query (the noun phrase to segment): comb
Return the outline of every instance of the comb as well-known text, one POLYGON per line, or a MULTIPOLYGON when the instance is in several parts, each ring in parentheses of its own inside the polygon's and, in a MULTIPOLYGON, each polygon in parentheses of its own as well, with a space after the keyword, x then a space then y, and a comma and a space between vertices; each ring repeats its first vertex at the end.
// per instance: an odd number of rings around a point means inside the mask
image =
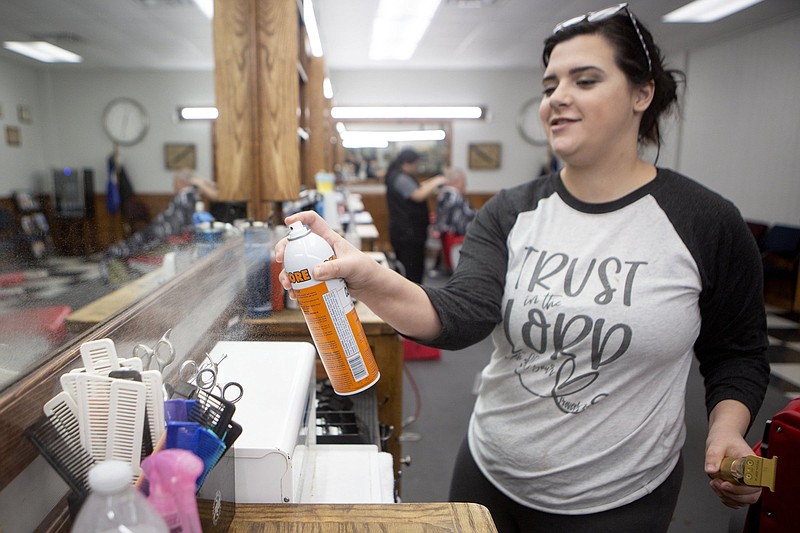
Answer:
POLYGON ((224 443, 214 432, 209 429, 201 426, 197 431, 195 448, 192 450, 203 462, 204 467, 203 471, 197 480, 196 489, 199 491, 209 473, 217 463, 226 450, 224 443))
MULTIPOLYGON (((145 419, 142 434, 141 458, 144 458, 153 453, 155 443, 152 438, 148 414, 149 407, 146 404, 145 413, 145 419)), ((138 382, 142 382, 142 375, 140 371, 124 368, 109 372, 109 377, 116 379, 126 379, 138 382)), ((147 384, 145 383, 146 398, 147 396, 147 384)))
POLYGON ((145 386, 146 394, 146 404, 147 424, 150 429, 150 436, 153 448, 155 446, 165 430, 164 397, 163 386, 163 380, 161 372, 157 370, 149 370, 141 373, 141 379, 145 386))
POLYGON ((107 447, 111 397, 111 384, 115 381, 121 381, 109 377, 83 373, 77 375, 77 400, 81 439, 82 443, 89 453, 99 461, 105 461, 107 447))
POLYGON ((139 382, 123 380, 114 380, 111 387, 105 459, 123 461, 131 466, 134 478, 138 477, 141 458, 143 431, 145 419, 145 412, 146 396, 145 385, 139 382))
POLYGON ((81 503, 88 493, 88 471, 96 462, 81 444, 79 423, 76 404, 66 392, 61 392, 44 405, 45 418, 26 428, 24 433, 39 452, 65 482, 81 503))
POLYGON ((107 374, 110 370, 119 370, 119 363, 114 342, 110 339, 105 338, 83 343, 80 347, 81 357, 87 372, 99 374, 107 374))
POLYGON ((222 438, 227 430, 235 411, 235 404, 199 388, 195 392, 195 396, 198 401, 191 409, 188 415, 189 420, 198 423, 214 432, 218 437, 222 438))

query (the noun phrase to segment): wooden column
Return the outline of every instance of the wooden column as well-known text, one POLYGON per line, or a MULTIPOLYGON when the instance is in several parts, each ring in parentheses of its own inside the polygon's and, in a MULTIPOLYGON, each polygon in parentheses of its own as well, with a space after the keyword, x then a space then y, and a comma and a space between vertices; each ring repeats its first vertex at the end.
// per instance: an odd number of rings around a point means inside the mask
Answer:
POLYGON ((325 158, 326 146, 326 101, 323 94, 323 83, 325 76, 325 67, 323 58, 313 57, 309 59, 308 82, 306 86, 306 99, 309 112, 309 130, 310 135, 307 143, 305 167, 308 175, 303 177, 306 185, 315 183, 314 177, 319 171, 329 172, 333 170, 327 163, 325 158))
POLYGON ((297 70, 298 50, 298 6, 296 0, 216 0, 215 4, 214 35, 216 104, 219 111, 215 132, 217 178, 221 200, 249 200, 250 216, 263 220, 272 213, 272 202, 297 198, 299 193, 300 163, 298 134, 299 79, 297 70))

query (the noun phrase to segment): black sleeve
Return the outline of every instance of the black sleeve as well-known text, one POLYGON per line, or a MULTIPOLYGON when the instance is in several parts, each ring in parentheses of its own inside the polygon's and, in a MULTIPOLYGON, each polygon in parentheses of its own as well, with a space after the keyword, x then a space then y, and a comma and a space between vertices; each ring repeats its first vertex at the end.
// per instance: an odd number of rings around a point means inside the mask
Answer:
POLYGON ((502 190, 479 210, 475 219, 469 226, 456 270, 446 285, 441 288, 423 287, 440 316, 443 327, 441 335, 427 344, 441 348, 455 350, 470 346, 485 338, 502 319, 501 307, 508 261, 507 237, 519 211, 519 199, 513 201, 514 193, 502 190))
POLYGON ((769 367, 766 355, 768 343, 766 331, 766 316, 763 298, 763 277, 761 257, 754 240, 739 212, 733 204, 686 178, 677 176, 657 199, 694 257, 700 271, 702 290, 700 295, 701 329, 695 344, 695 353, 700 363, 700 371, 704 378, 706 391, 705 401, 708 413, 722 400, 733 399, 741 402, 749 408, 752 420, 757 414, 763 400, 769 380, 769 367))

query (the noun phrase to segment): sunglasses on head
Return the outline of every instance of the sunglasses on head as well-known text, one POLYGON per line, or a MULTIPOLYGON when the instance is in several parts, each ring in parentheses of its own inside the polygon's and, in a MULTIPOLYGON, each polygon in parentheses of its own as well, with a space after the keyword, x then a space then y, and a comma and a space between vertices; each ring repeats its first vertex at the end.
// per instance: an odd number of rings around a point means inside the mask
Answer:
POLYGON ((565 29, 585 22, 592 23, 608 19, 624 11, 626 12, 636 32, 647 60, 648 72, 652 73, 652 64, 649 52, 637 21, 635 17, 629 8, 627 3, 622 3, 617 5, 569 19, 556 25, 552 32, 555 34, 565 29))

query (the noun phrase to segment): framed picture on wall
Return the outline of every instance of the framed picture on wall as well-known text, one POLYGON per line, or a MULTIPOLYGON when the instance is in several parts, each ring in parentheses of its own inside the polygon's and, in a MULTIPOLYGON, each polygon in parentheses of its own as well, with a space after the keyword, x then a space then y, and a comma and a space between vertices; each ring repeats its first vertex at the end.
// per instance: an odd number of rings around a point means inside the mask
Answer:
POLYGON ((12 146, 21 146, 21 135, 20 128, 16 126, 6 126, 6 141, 7 145, 12 146))
POLYGON ((196 169, 196 148, 195 144, 185 143, 165 143, 164 148, 165 167, 169 170, 176 170, 184 168, 196 169))
POLYGON ((475 143, 469 144, 468 151, 468 165, 470 169, 499 169, 501 164, 501 145, 498 143, 475 143))
POLYGON ((18 119, 21 123, 25 123, 27 124, 32 122, 32 115, 30 106, 26 105, 18 105, 18 119))

